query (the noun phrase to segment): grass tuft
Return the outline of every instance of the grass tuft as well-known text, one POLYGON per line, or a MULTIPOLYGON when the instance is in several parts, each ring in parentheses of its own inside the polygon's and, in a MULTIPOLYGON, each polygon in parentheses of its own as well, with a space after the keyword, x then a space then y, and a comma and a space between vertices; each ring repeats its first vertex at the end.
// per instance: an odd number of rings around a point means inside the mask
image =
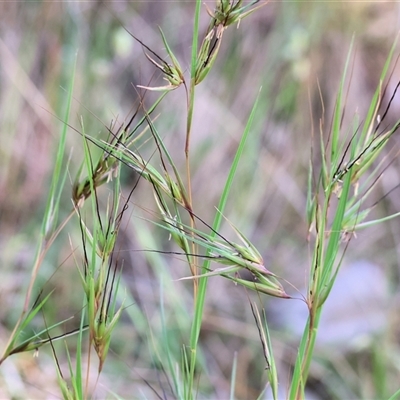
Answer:
MULTIPOLYGON (((197 1, 192 5, 167 6, 160 28, 136 25, 151 11, 148 3, 118 5, 104 13, 98 8, 88 11, 66 4, 69 27, 54 45, 68 60, 79 36, 83 49, 73 62, 62 66, 70 74, 61 117, 51 112, 62 124, 38 232, 25 234, 36 239, 36 254, 27 253, 32 265, 30 277, 18 283, 17 319, 9 300, 0 319, 6 335, 0 360, 2 367, 30 352, 39 357, 34 368, 51 359, 56 395, 65 399, 115 398, 242 398, 305 399, 316 386, 338 398, 349 395, 393 399, 398 397, 396 357, 387 349, 396 347, 396 327, 387 326, 388 334, 369 338, 372 344, 352 354, 325 355, 316 343, 343 266, 353 258, 368 258, 368 232, 381 234, 380 245, 388 254, 397 234, 387 241, 386 228, 400 213, 398 201, 391 195, 397 188, 397 137, 400 120, 391 118, 400 84, 391 85, 391 69, 397 44, 392 45, 369 103, 351 118, 351 85, 359 85, 353 37, 336 92, 326 103, 332 108, 331 126, 325 126, 325 92, 329 82, 318 84, 318 98, 321 103, 318 138, 312 133, 311 155, 304 148, 305 136, 291 119, 296 113, 295 98, 303 98, 299 88, 310 84, 312 46, 318 47, 312 34, 300 37, 296 33, 304 30, 301 3, 292 7, 254 0, 216 0, 213 6, 197 1), (304 306, 305 321, 291 317, 296 327, 303 323, 301 337, 282 330, 278 324, 297 302, 304 306), (122 31, 140 51, 131 45, 132 55, 112 47, 122 31), (249 49, 272 35, 266 58, 250 55, 249 49), (106 88, 88 100, 85 90, 107 80, 106 88), (132 28, 111 15, 130 16, 129 7, 134 8, 132 28), (115 91, 119 78, 131 83, 128 93, 115 91), (117 108, 109 124, 102 123, 105 114, 117 108), (163 26, 173 16, 174 31, 163 26), (383 186, 389 174, 392 187, 383 186), (189 25, 181 35, 179 24, 189 25), (165 56, 156 48, 164 46, 165 56), (162 77, 164 84, 153 83, 162 77), (263 88, 256 86, 261 77, 263 88)), ((20 394, 10 389, 4 397, 32 397, 27 390, 20 394)), ((33 63, 31 77, 44 74, 42 65, 33 63)), ((30 275, 15 262, 17 276, 30 275)), ((395 265, 395 250, 384 260, 395 265)), ((318 110, 309 95, 312 118, 318 110)), ((399 275, 391 271, 396 292, 399 275)), ((342 292, 343 298, 354 291, 352 286, 342 292)), ((54 4, 45 12, 57 14, 54 4)), ((48 36, 41 37, 46 48, 48 36)))

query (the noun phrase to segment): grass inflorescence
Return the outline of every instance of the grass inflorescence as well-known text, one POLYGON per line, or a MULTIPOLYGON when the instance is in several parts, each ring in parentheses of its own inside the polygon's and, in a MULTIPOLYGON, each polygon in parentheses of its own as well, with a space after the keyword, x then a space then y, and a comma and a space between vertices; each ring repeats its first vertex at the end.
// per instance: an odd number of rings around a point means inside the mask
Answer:
MULTIPOLYGON (((318 134, 311 137, 311 156, 303 164, 309 162, 308 185, 304 184, 303 246, 309 249, 308 268, 297 265, 289 268, 304 271, 306 291, 301 290, 286 268, 279 268, 248 226, 243 226, 234 204, 239 191, 251 209, 260 196, 262 163, 252 164, 255 151, 263 151, 263 143, 257 135, 260 109, 266 105, 262 98, 269 89, 254 87, 255 94, 239 116, 241 127, 240 137, 231 143, 228 152, 212 135, 218 135, 218 125, 212 126, 210 134, 194 123, 202 87, 212 78, 230 31, 242 27, 271 5, 263 1, 217 0, 213 6, 196 1, 191 22, 191 57, 183 58, 167 30, 158 27, 157 39, 151 39, 118 21, 121 31, 143 51, 149 76, 134 84, 135 105, 123 123, 115 116, 110 124, 102 124, 100 133, 80 115, 76 124, 72 121, 71 110, 79 83, 76 77, 79 55, 72 61, 64 114, 55 118, 63 123, 33 264, 19 315, 14 322, 2 350, 0 365, 4 365, 19 354, 30 352, 40 356, 47 349, 54 362, 54 380, 63 399, 81 399, 109 395, 119 398, 116 381, 122 365, 135 376, 131 397, 192 399, 228 396, 232 398, 274 398, 305 399, 315 364, 317 339, 322 315, 350 247, 357 245, 357 232, 392 220, 400 213, 396 210, 377 217, 373 211, 397 189, 396 183, 382 194, 379 186, 385 173, 392 168, 397 154, 388 151, 395 143, 400 121, 389 119, 399 85, 395 87, 385 104, 396 45, 392 47, 365 115, 355 115, 348 126, 346 92, 355 51, 350 47, 335 101, 330 125, 325 124, 325 114, 319 118, 318 134), (288 360, 280 347, 291 347, 277 332, 267 306, 279 302, 282 314, 295 301, 304 303, 307 314, 302 335, 288 360), (54 276, 65 275, 65 287, 74 302, 74 311, 66 317, 58 300, 59 286, 52 287, 53 274, 44 281, 42 274, 53 251, 65 255, 69 268, 55 268, 54 276), (223 160, 214 173, 224 178, 212 189, 213 175, 198 185, 198 171, 209 162, 206 153, 212 150, 223 160), (76 137, 81 159, 77 163, 67 150, 68 132, 76 137), (180 133, 169 139, 168 122, 181 118, 180 133), (200 151, 194 132, 206 136, 212 145, 200 151), (236 342, 250 337, 254 343, 241 353, 236 342), (231 360, 218 366, 216 354, 219 350, 231 360), (254 165, 254 176, 242 178, 241 173, 254 165), (257 360, 248 364, 250 371, 243 371, 245 357, 257 360), (165 112, 164 103, 173 108, 174 116, 165 112), (217 310, 228 306, 229 318, 217 310), (229 375, 228 384, 219 385, 219 380, 229 375), (246 322, 234 319, 242 311, 246 322), (165 49, 166 56, 155 46, 156 42, 165 49), (258 381, 243 385, 245 379, 258 381), (236 348, 233 352, 225 342, 236 348)), ((376 379, 372 392, 395 398, 398 388, 376 379)), ((381 354, 377 351, 374 355, 375 377, 396 367, 385 365, 381 354)), ((270 174, 277 180, 283 167, 276 162, 270 174)), ((263 217, 252 210, 245 215, 254 221, 263 217)), ((273 233, 279 231, 277 219, 273 233)), ((322 114, 325 110, 321 94, 322 114)))

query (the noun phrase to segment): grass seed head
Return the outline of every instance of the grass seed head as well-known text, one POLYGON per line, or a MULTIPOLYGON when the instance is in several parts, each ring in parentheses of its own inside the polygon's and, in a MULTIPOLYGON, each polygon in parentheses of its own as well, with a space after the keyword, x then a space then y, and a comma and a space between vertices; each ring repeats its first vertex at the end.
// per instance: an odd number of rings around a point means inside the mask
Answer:
POLYGON ((112 157, 104 156, 98 163, 91 179, 88 177, 83 180, 79 180, 80 169, 72 189, 72 198, 75 206, 79 208, 83 205, 86 199, 89 198, 92 193, 92 188, 96 189, 103 184, 108 182, 114 177, 118 174, 118 164, 117 160, 112 157))
POLYGON ((199 84, 208 74, 217 56, 222 40, 223 33, 225 28, 223 25, 219 25, 212 28, 203 40, 196 63, 195 84, 199 84))
POLYGON ((243 286, 249 289, 275 297, 286 299, 290 299, 292 297, 287 294, 282 286, 278 281, 267 278, 259 274, 254 274, 254 281, 247 280, 238 278, 232 278, 234 282, 243 286))
POLYGON ((243 0, 217 0, 216 5, 214 12, 212 12, 207 6, 207 11, 209 15, 213 18, 212 24, 215 26, 222 25, 226 27, 235 23, 246 17, 258 9, 267 4, 267 2, 263 2, 263 3, 253 8, 251 7, 261 0, 254 0, 247 4, 243 6, 243 0))

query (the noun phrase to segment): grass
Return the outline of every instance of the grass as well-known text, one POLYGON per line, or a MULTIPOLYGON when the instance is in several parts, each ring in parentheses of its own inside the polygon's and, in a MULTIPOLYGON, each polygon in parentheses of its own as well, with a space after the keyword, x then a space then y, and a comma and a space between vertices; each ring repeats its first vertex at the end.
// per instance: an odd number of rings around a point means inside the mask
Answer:
MULTIPOLYGON (((10 194, 2 203, 3 270, 1 325, 1 395, 8 398, 56 396, 64 398, 307 398, 311 390, 322 398, 397 398, 396 323, 389 324, 361 350, 334 350, 318 345, 318 326, 344 263, 368 258, 388 266, 383 271, 395 294, 398 283, 396 264, 397 213, 399 205, 396 200, 397 127, 391 69, 395 63, 396 47, 386 49, 387 64, 383 61, 367 106, 362 100, 358 113, 353 113, 351 93, 359 83, 355 58, 364 50, 351 48, 338 66, 342 74, 332 93, 327 80, 313 81, 312 61, 318 60, 318 43, 312 34, 319 30, 316 15, 326 18, 324 28, 335 30, 335 22, 315 6, 310 14, 311 24, 308 32, 302 6, 221 1, 212 7, 200 4, 163 6, 159 22, 148 4, 124 4, 103 10, 66 3, 51 6, 43 17, 41 5, 30 5, 34 21, 24 14, 9 23, 45 27, 37 37, 20 30, 20 55, 3 49, 4 69, 10 78, 3 95, 3 137, 10 131, 11 140, 2 145, 2 181, 10 194), (301 303, 307 314, 301 339, 280 329, 272 313, 286 314, 293 303, 301 303), (41 56, 55 52, 60 56, 41 67, 31 46, 44 42, 41 56), (304 121, 305 87, 316 88, 311 100, 311 117, 304 121), (42 171, 36 167, 39 159, 54 159, 42 171), (63 27, 63 34, 47 36, 54 27, 63 27), (33 190, 47 178, 49 189, 33 190), (114 44, 123 37, 124 43, 117 54, 114 44), (186 27, 176 36, 176 25, 186 27), (249 52, 259 42, 259 53, 249 52), (301 30, 304 43, 296 43, 301 30)), ((390 295, 394 315, 397 297, 390 295)))

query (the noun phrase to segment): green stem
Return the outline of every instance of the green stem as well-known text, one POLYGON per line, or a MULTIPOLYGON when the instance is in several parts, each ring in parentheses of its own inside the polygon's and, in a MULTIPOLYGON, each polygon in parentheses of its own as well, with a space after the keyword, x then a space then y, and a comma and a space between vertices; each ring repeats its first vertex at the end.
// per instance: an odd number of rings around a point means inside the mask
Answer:
MULTIPOLYGON (((195 227, 192 205, 192 193, 190 167, 190 142, 195 96, 195 78, 197 62, 199 23, 200 16, 201 0, 196 0, 192 46, 191 65, 191 77, 188 98, 188 109, 186 131, 185 154, 186 163, 187 185, 191 228, 195 227)), ((190 345, 191 352, 190 356, 188 376, 188 389, 187 391, 188 399, 193 399, 194 374, 197 356, 197 349, 198 337, 200 328, 196 323, 201 323, 201 319, 204 302, 205 291, 205 287, 201 290, 203 294, 203 298, 199 300, 198 281, 194 280, 194 297, 195 317, 191 332, 190 345), (200 309, 200 322, 198 319, 200 309)), ((194 265, 190 264, 191 271, 197 275, 194 265)), ((196 255, 196 245, 193 243, 192 253, 196 255)))

